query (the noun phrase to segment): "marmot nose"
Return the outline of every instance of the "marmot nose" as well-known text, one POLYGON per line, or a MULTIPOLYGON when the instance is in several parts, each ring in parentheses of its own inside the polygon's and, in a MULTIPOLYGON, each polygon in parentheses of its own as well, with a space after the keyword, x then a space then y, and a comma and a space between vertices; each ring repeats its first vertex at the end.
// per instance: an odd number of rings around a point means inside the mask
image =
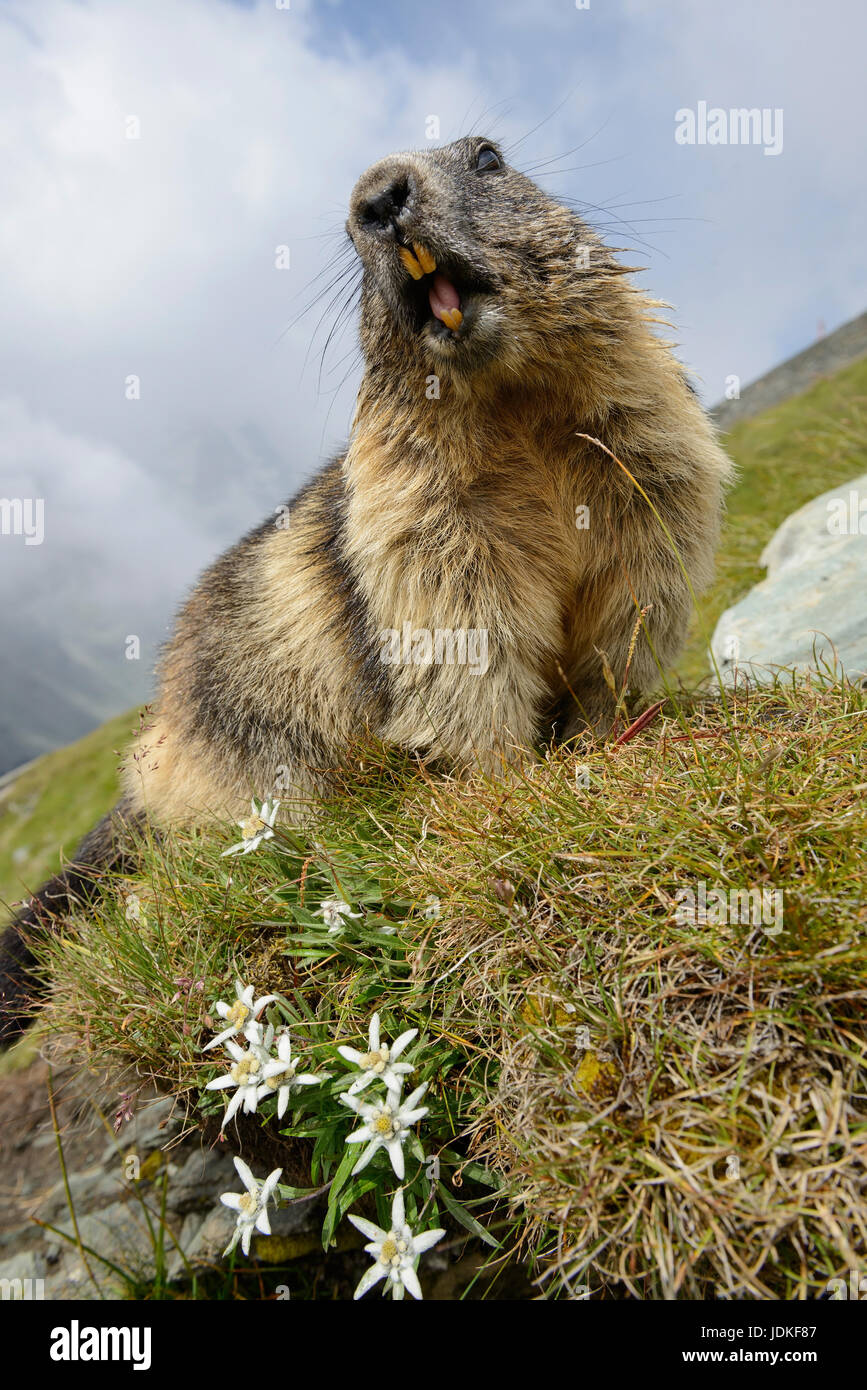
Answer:
POLYGON ((405 220, 411 206, 414 190, 412 177, 408 174, 403 174, 397 177, 393 177, 383 186, 362 201, 358 209, 358 221, 365 230, 380 235, 393 235, 405 220))

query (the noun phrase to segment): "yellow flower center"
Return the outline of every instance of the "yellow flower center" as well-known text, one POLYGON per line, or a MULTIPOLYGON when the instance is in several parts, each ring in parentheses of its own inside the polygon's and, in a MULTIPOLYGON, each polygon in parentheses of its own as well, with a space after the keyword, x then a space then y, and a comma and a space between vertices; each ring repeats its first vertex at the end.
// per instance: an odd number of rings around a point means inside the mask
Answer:
POLYGON ((368 1070, 380 1073, 384 1070, 389 1058, 389 1048, 385 1046, 377 1050, 374 1050, 362 1055, 359 1065, 363 1070, 368 1071, 368 1070))
POLYGON ((265 822, 257 815, 253 815, 246 820, 239 823, 243 839, 249 839, 253 838, 263 830, 268 828, 265 822))
POLYGON ((390 1110, 385 1110, 378 1116, 374 1122, 373 1127, 378 1134, 385 1135, 390 1135, 397 1127, 390 1110))
POLYGON ((240 1197, 239 1204, 240 1210, 246 1215, 252 1215, 256 1209, 257 1205, 257 1201, 253 1194, 248 1192, 240 1197))
POLYGON ((233 1027, 238 1028, 242 1027, 249 1015, 250 1011, 244 1003, 239 1000, 229 1008, 226 1017, 227 1022, 233 1027))
POLYGON ((271 1076, 266 1079, 266 1083, 272 1090, 276 1090, 283 1086, 291 1084, 294 1079, 296 1071, 296 1064, 291 1064, 287 1069, 282 1072, 271 1076))
POLYGON ((262 1062, 253 1054, 247 1053, 232 1066, 229 1074, 238 1085, 248 1084, 250 1080, 258 1074, 262 1062))
POLYGON ((380 1262, 386 1265, 397 1266, 400 1264, 400 1257, 398 1245, 391 1235, 382 1244, 380 1255, 380 1262))

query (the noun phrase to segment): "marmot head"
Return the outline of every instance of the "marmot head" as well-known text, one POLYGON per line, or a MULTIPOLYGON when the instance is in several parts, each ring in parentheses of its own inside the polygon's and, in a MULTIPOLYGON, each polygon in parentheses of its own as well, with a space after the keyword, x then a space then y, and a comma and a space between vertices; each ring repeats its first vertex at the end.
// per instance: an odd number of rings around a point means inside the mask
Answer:
POLYGON ((477 379, 480 373, 523 377, 548 370, 576 341, 583 322, 593 322, 593 292, 620 269, 595 233, 577 216, 508 164, 498 143, 483 137, 466 137, 440 148, 392 155, 377 162, 360 178, 352 194, 347 230, 362 262, 361 339, 368 361, 429 365, 429 370, 477 379))

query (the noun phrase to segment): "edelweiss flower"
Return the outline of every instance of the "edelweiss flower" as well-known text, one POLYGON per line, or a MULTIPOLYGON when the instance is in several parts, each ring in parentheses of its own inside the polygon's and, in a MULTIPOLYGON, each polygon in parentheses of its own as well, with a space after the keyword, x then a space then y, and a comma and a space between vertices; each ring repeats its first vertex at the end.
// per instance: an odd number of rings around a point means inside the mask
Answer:
POLYGON ((313 915, 322 915, 327 926, 329 934, 337 934, 344 928, 344 918, 359 918, 363 915, 359 912, 352 912, 348 904, 336 897, 322 902, 320 909, 316 911, 313 915))
POLYGON ((441 914, 441 902, 438 896, 432 895, 428 895, 426 899, 426 905, 423 911, 422 915, 425 920, 437 920, 441 914))
POLYGON ((249 1256, 251 1237, 254 1229, 267 1235, 271 1235, 267 1204, 282 1173, 282 1169, 273 1170, 263 1182, 256 1179, 247 1165, 240 1157, 234 1157, 234 1165, 247 1190, 244 1194, 227 1193, 221 1195, 220 1202, 237 1212, 235 1229, 229 1244, 224 1251, 224 1256, 230 1254, 240 1239, 244 1255, 249 1256))
POLYGON ((213 1090, 237 1087, 236 1091, 229 1102, 222 1123, 223 1129, 243 1104, 244 1113, 255 1113, 259 1099, 270 1091, 271 1087, 263 1084, 264 1070, 271 1060, 270 1047, 275 1032, 270 1025, 263 1036, 260 1024, 256 1026, 256 1031, 248 1039, 249 1045, 246 1051, 231 1040, 226 1041, 226 1047, 234 1061, 227 1074, 216 1078, 207 1084, 205 1089, 213 1090))
POLYGON ((403 1077, 415 1069, 408 1063, 397 1063, 396 1059, 417 1034, 418 1029, 410 1029, 401 1034, 390 1047, 380 1042, 380 1023, 379 1014, 375 1012, 370 1023, 367 1053, 362 1053, 348 1046, 339 1046, 337 1051, 346 1059, 360 1068, 363 1074, 354 1081, 348 1089, 347 1094, 352 1096, 365 1088, 376 1079, 383 1081, 389 1091, 399 1094, 403 1084, 403 1077))
POLYGON ((439 1228, 414 1235, 406 1221, 402 1188, 395 1195, 392 1206, 391 1229, 388 1233, 365 1219, 349 1214, 349 1221, 370 1240, 364 1248, 374 1257, 375 1263, 366 1271, 355 1290, 354 1299, 359 1299, 384 1277, 386 1281, 386 1291, 390 1288, 394 1299, 403 1299, 405 1290, 418 1300, 423 1298, 415 1267, 419 1256, 438 1242, 446 1232, 439 1228))
POLYGON ((265 995, 254 1001, 254 989, 253 985, 245 986, 238 979, 235 985, 236 999, 234 1003, 229 1005, 221 1001, 216 1003, 216 1011, 230 1026, 207 1044, 202 1050, 209 1050, 240 1033, 245 1033, 266 1005, 277 998, 273 995, 265 995))
POLYGON ((297 1073, 296 1068, 298 1064, 291 1061, 291 1043, 288 1030, 281 1030, 277 1038, 277 1058, 266 1063, 263 1073, 263 1084, 260 1097, 278 1091, 277 1112, 278 1118, 282 1118, 287 1108, 292 1092, 300 1087, 317 1084, 328 1078, 310 1073, 297 1073))
POLYGON ((140 923, 142 920, 142 904, 138 895, 134 893, 130 893, 125 896, 125 917, 128 922, 135 923, 140 923))
POLYGON ((387 1091, 386 1098, 370 1103, 364 1103, 347 1094, 340 1095, 340 1100, 354 1110, 366 1123, 347 1137, 346 1143, 367 1143, 366 1147, 352 1171, 354 1175, 364 1169, 381 1147, 387 1150, 394 1173, 401 1181, 405 1175, 403 1144, 409 1133, 409 1127, 428 1113, 428 1107, 414 1108, 427 1088, 427 1083, 423 1083, 402 1103, 398 1092, 387 1091))
POLYGON ((266 798, 258 808, 254 797, 251 801, 251 815, 248 819, 238 822, 242 832, 242 840, 222 853, 222 857, 239 853, 248 853, 256 849, 264 841, 274 837, 273 827, 280 801, 269 802, 266 798))

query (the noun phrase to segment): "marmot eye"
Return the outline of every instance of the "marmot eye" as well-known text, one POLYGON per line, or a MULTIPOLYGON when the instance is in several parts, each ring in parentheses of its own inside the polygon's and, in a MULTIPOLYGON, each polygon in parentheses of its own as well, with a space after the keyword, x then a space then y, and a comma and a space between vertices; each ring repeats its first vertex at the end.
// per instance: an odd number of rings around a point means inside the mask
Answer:
POLYGON ((483 171, 496 170, 502 167, 500 159, 494 150, 489 147, 484 147, 479 153, 476 167, 477 171, 483 171))

